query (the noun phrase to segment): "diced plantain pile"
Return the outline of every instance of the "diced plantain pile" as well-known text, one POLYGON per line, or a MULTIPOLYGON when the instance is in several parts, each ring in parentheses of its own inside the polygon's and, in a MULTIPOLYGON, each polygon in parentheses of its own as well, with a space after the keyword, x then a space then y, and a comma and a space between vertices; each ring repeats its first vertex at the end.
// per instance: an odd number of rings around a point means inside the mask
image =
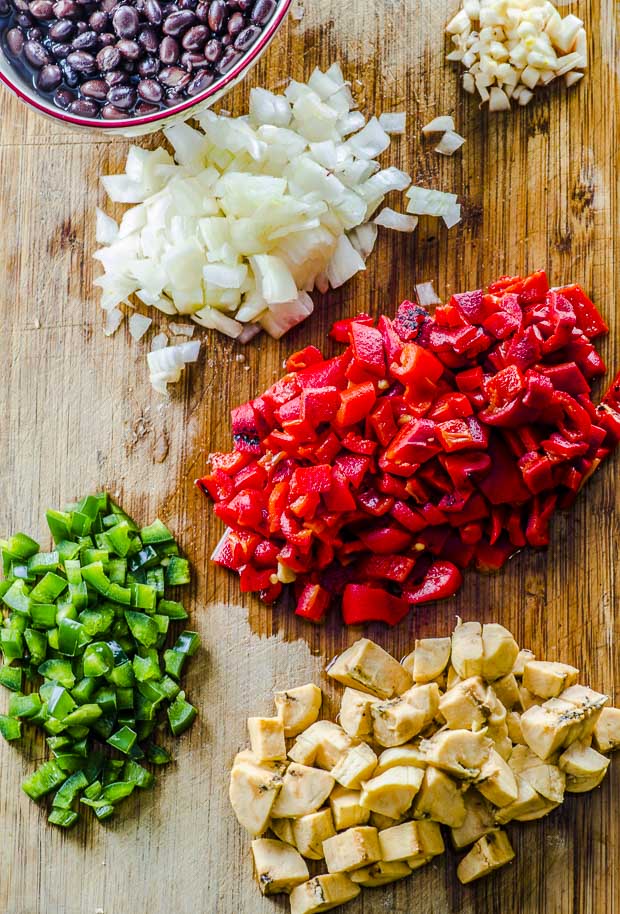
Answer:
POLYGON ((251 748, 237 754, 231 773, 230 800, 240 823, 251 833, 255 872, 262 894, 290 893, 291 914, 311 914, 329 910, 357 896, 363 887, 376 887, 406 877, 445 850, 441 826, 448 828, 455 850, 470 848, 456 867, 461 883, 470 883, 514 859, 514 851, 502 826, 511 821, 527 821, 543 817, 563 801, 565 791, 579 793, 598 787, 610 763, 605 754, 620 747, 620 709, 607 707, 608 697, 576 682, 579 671, 568 664, 536 660, 531 651, 521 649, 503 625, 460 621, 451 637, 418 640, 401 664, 368 638, 357 641, 330 665, 327 674, 345 686, 338 723, 319 719, 322 691, 312 683, 275 694, 277 717, 248 719, 251 748), (328 873, 310 878, 306 859, 323 862, 328 873))

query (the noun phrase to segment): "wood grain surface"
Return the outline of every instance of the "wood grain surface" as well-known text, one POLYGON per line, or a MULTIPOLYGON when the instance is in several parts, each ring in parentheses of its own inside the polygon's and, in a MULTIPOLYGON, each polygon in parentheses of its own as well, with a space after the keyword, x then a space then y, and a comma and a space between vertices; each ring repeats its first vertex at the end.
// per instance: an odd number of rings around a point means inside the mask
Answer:
MULTIPOLYGON (((187 691, 201 711, 197 725, 176 744, 176 762, 162 775, 157 789, 125 802, 122 815, 101 827, 88 816, 68 835, 46 825, 46 814, 19 791, 19 782, 46 753, 42 739, 0 745, 0 914, 264 914, 288 909, 284 901, 262 899, 252 879, 249 846, 227 805, 227 774, 234 753, 246 743, 245 718, 250 713, 270 713, 272 690, 316 679, 335 697, 322 672, 325 662, 359 636, 360 631, 302 625, 284 606, 272 612, 238 590, 237 579, 207 563, 222 530, 192 480, 204 470, 206 452, 229 446, 228 410, 277 378, 286 353, 311 342, 322 346, 331 320, 364 309, 391 312, 417 281, 432 280, 442 297, 510 273, 545 267, 552 282, 579 281, 591 293, 612 327, 600 346, 612 372, 620 367, 620 318, 615 300, 620 286, 618 159, 618 15, 615 0, 582 0, 569 8, 587 20, 591 63, 588 75, 575 89, 553 88, 525 110, 491 117, 458 89, 457 70, 445 62, 443 27, 457 0, 305 0, 305 15, 299 23, 290 19, 250 79, 275 90, 284 86, 286 75, 306 79, 314 66, 340 60, 365 112, 407 110, 408 136, 393 143, 392 159, 421 182, 462 195, 464 222, 450 233, 435 224, 412 236, 382 235, 366 272, 318 303, 314 317, 279 343, 262 337, 245 349, 217 336, 206 336, 201 358, 166 404, 149 387, 145 358, 150 337, 135 345, 124 327, 111 339, 104 338, 93 278, 94 206, 104 202, 97 176, 120 169, 128 143, 64 130, 27 111, 4 91, 0 95, 1 316, 0 525, 3 534, 22 529, 44 538, 44 509, 104 486, 144 523, 157 513, 170 524, 195 565, 191 623, 202 634, 205 648, 191 663, 187 691), (434 115, 452 113, 468 143, 452 160, 439 157, 419 137, 419 128, 434 115)), ((393 632, 374 627, 367 633, 402 658, 416 636, 448 633, 456 616, 501 621, 541 657, 566 660, 582 668, 584 680, 620 701, 617 557, 619 537, 618 457, 591 480, 571 514, 557 518, 549 551, 517 555, 496 577, 469 573, 458 598, 413 614, 393 632)), ((351 914, 620 914, 620 761, 616 758, 602 786, 591 795, 572 797, 546 820, 509 829, 518 855, 514 864, 470 888, 458 885, 452 853, 397 886, 366 892, 346 909, 351 914)), ((224 101, 235 115, 246 111, 247 85, 224 101)))

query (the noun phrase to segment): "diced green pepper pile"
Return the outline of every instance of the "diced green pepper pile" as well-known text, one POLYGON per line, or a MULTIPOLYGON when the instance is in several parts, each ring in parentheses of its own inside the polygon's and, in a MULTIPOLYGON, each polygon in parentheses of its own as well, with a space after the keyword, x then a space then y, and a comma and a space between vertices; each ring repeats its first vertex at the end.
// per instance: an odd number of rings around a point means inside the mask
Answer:
POLYGON ((89 806, 100 821, 113 815, 119 802, 138 788, 151 788, 155 776, 140 764, 142 759, 159 766, 172 760, 168 751, 155 743, 156 732, 163 728, 164 709, 170 730, 177 736, 190 727, 197 713, 178 684, 186 661, 201 645, 197 633, 184 630, 169 649, 164 649, 170 624, 188 618, 182 603, 166 598, 167 588, 189 583, 189 565, 166 526, 159 520, 141 529, 105 493, 89 496, 62 511, 49 510, 46 517, 55 544, 52 551, 42 552, 37 542, 21 532, 0 543, 4 578, 0 583, 2 607, 0 684, 11 691, 8 714, 0 714, 0 733, 8 741, 20 739, 23 720, 44 729, 52 755, 21 786, 34 801, 54 792, 49 822, 66 828, 74 824, 81 806, 89 806))

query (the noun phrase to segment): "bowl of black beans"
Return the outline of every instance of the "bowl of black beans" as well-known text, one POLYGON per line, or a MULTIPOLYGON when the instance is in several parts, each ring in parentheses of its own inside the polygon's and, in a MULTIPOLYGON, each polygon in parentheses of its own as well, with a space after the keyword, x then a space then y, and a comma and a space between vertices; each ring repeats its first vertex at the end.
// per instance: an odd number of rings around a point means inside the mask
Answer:
POLYGON ((32 108, 67 124, 90 129, 116 130, 125 135, 138 135, 156 130, 174 121, 187 118, 221 98, 256 63, 285 19, 291 0, 0 0, 0 80, 32 108))

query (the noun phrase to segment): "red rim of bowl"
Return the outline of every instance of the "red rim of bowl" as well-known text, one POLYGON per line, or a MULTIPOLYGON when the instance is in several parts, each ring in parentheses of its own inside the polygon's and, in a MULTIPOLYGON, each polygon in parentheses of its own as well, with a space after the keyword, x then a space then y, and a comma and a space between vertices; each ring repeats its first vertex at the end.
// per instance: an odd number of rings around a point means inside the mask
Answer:
POLYGON ((0 70, 0 80, 28 105, 51 117, 77 126, 107 129, 129 128, 157 122, 179 114, 192 108, 211 97, 236 79, 244 70, 250 66, 265 49, 282 23, 293 0, 280 0, 279 7, 257 41, 231 70, 210 86, 201 94, 189 99, 176 107, 166 109, 150 115, 113 121, 93 118, 78 118, 52 106, 48 107, 25 93, 19 86, 12 82, 6 74, 0 70))

